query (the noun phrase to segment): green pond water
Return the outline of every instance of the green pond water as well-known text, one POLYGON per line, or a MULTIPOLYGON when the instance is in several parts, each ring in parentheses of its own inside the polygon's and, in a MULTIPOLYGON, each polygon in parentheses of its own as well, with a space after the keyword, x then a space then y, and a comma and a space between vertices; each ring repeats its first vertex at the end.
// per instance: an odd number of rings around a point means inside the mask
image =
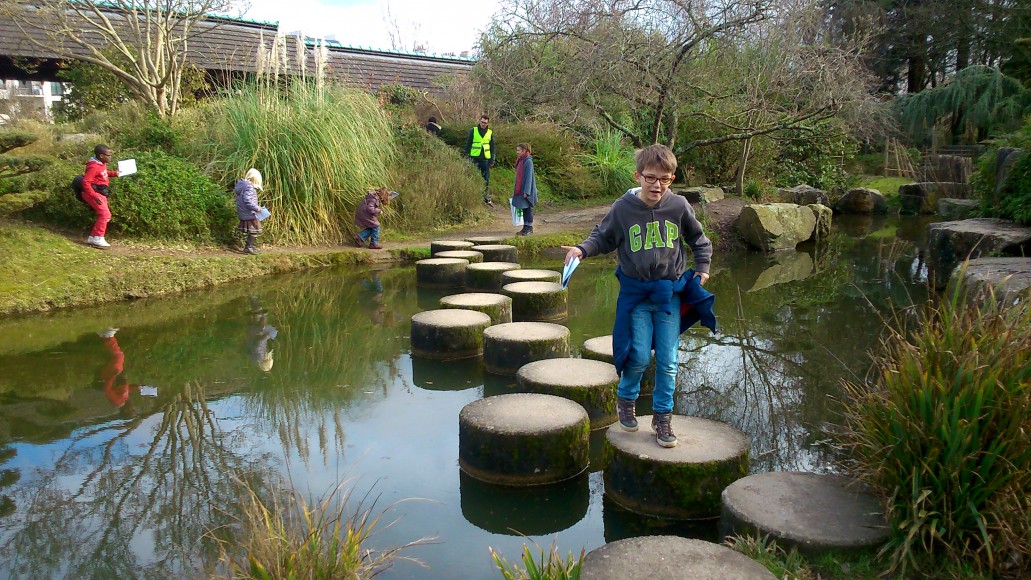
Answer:
MULTIPOLYGON (((408 334, 411 314, 435 307, 443 293, 417 290, 413 266, 374 271, 346 268, 268 278, 174 297, 0 320, 0 577, 52 578, 198 577, 218 558, 214 536, 231 537, 240 497, 237 481, 246 479, 254 488, 291 487, 319 496, 347 479, 353 503, 368 493, 391 526, 376 534, 370 543, 383 549, 431 536, 435 541, 403 552, 426 566, 400 561, 382 578, 497 578, 487 547, 515 560, 527 539, 574 553, 630 536, 669 533, 716 540, 716 522, 670 523, 628 514, 606 501, 599 461, 603 431, 593 434, 590 472, 560 485, 515 489, 484 485, 461 474, 458 465, 458 413, 470 401, 511 390, 515 380, 486 376, 479 361, 436 363, 411 358, 408 334), (97 335, 111 326, 119 329, 112 339, 97 335)), ((927 221, 914 218, 839 219, 828 247, 766 256, 751 252, 716 256, 709 289, 717 295, 718 336, 696 328, 683 335, 675 412, 724 421, 746 432, 752 441, 753 473, 775 470, 835 471, 833 433, 840 422, 840 380, 864 376, 889 307, 923 302, 925 273, 920 256, 927 221)), ((611 259, 585 261, 570 282, 568 320, 574 353, 587 338, 610 334, 617 290, 611 259)), ((562 268, 558 255, 525 262, 524 267, 562 268)))

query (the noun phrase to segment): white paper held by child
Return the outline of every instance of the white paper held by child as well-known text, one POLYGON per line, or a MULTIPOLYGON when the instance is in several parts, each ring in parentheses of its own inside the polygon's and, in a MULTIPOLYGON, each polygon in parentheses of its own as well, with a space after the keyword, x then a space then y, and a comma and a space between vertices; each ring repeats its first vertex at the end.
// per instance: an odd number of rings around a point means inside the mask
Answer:
POLYGON ((125 159, 117 162, 117 170, 119 174, 119 177, 123 177, 131 175, 137 172, 136 159, 125 159))

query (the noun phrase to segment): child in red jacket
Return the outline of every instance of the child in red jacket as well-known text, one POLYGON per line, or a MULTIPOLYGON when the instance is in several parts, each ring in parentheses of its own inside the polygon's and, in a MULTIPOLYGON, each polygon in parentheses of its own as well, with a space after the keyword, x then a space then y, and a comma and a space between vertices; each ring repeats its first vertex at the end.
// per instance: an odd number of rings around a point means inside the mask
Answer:
POLYGON ((370 240, 369 249, 377 250, 383 247, 379 245, 380 223, 377 216, 383 212, 383 208, 397 194, 384 187, 369 191, 364 199, 356 210, 355 225, 363 229, 354 236, 354 242, 359 247, 364 247, 366 240, 370 240))
POLYGON ((96 213, 96 220, 89 236, 86 241, 87 245, 100 248, 106 248, 111 246, 105 239, 106 228, 112 216, 109 208, 107 199, 109 192, 109 177, 118 177, 118 171, 108 169, 107 164, 111 162, 113 153, 112 149, 104 145, 97 145, 94 149, 94 156, 87 162, 83 180, 83 189, 80 198, 89 205, 96 213))

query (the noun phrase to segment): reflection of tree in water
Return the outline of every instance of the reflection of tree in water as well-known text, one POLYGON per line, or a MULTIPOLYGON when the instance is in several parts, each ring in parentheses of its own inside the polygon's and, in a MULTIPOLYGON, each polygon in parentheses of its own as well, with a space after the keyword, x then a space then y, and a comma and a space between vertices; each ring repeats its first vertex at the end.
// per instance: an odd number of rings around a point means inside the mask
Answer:
POLYGON ((205 533, 228 522, 229 517, 225 511, 236 504, 239 490, 234 475, 260 480, 270 478, 270 469, 254 459, 245 447, 248 437, 241 429, 226 432, 205 401, 205 387, 189 383, 157 415, 138 417, 79 430, 70 437, 55 458, 53 468, 30 474, 13 491, 21 513, 2 522, 3 552, 10 555, 0 566, 0 574, 41 579, 58 574, 74 577, 135 577, 139 575, 171 577, 194 571, 199 558, 217 558, 217 546, 205 533), (139 543, 151 541, 151 555, 139 543))
POLYGON ((836 454, 828 435, 839 423, 840 378, 862 376, 870 366, 869 352, 883 328, 879 312, 891 304, 904 305, 922 298, 918 276, 899 277, 897 271, 910 271, 916 252, 912 245, 887 239, 854 240, 837 238, 837 243, 817 252, 816 273, 805 280, 789 282, 747 294, 727 277, 714 279, 723 334, 714 338, 689 333, 683 336, 681 351, 681 371, 678 379, 677 412, 723 421, 745 431, 752 440, 753 471, 787 470, 818 471, 832 469, 836 454))

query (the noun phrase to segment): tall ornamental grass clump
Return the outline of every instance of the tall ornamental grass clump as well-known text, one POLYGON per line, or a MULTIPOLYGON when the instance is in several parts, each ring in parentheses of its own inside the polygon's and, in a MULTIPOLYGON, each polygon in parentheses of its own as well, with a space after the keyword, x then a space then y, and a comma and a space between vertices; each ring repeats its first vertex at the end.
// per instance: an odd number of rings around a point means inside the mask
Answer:
POLYGON ((243 175, 248 168, 256 167, 264 175, 264 191, 259 194, 260 201, 270 209, 272 216, 264 225, 274 241, 304 244, 337 243, 347 238, 354 209, 370 188, 386 184, 395 156, 395 141, 386 115, 372 96, 356 89, 349 89, 330 84, 318 85, 297 80, 285 86, 264 84, 240 86, 236 92, 226 95, 211 111, 210 141, 213 148, 208 157, 217 161, 216 171, 227 185, 243 175))
POLYGON ((598 177, 603 191, 615 195, 635 186, 634 174, 636 170, 633 148, 627 145, 620 134, 610 130, 606 130, 598 134, 595 139, 593 151, 579 155, 582 164, 598 177))
POLYGON ((993 573, 1031 570, 1031 449, 1031 308, 1027 303, 1004 310, 991 299, 981 306, 970 306, 958 292, 938 307, 928 307, 912 332, 890 331, 876 361, 877 377, 868 384, 845 383, 848 395, 846 430, 859 476, 886 496, 890 538, 882 553, 890 557, 892 568, 902 574, 942 558, 974 564, 993 573))

